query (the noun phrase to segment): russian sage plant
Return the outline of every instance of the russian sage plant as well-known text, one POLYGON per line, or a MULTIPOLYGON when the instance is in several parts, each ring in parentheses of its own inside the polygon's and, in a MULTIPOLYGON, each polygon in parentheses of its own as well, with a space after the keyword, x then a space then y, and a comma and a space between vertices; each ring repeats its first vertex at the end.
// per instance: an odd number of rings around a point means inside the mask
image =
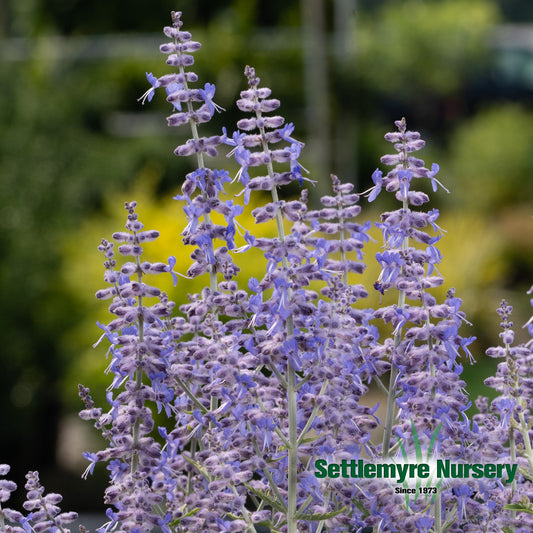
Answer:
MULTIPOLYGON (((160 47, 173 71, 159 76, 146 74, 150 87, 140 99, 143 104, 162 92, 172 109, 167 125, 188 129, 191 137, 176 148, 175 155, 192 158, 194 169, 186 175, 176 197, 188 218, 178 253, 189 250, 192 263, 186 273, 175 272, 176 258, 153 263, 143 259, 144 247, 159 238, 158 230, 146 230, 138 215, 136 202, 126 203, 126 228, 101 241, 106 285, 96 297, 109 302, 110 322, 100 325, 110 358, 106 408, 96 406, 89 389, 80 384, 81 418, 91 421, 107 442, 104 449, 84 453, 89 463, 83 477, 92 473, 99 463, 106 463, 110 481, 104 495, 108 520, 98 532, 215 533, 269 531, 273 533, 408 532, 528 532, 532 530, 532 397, 533 341, 515 347, 510 305, 500 305, 502 346, 489 349, 487 355, 501 358, 496 375, 485 382, 499 393, 497 399, 477 398, 478 415, 468 416, 471 403, 462 377, 463 361, 474 363, 469 347, 474 339, 459 332, 468 321, 452 288, 440 302, 433 291, 445 282, 437 269, 440 262, 438 209, 424 210, 430 197, 417 186, 425 180, 433 191, 446 190, 437 178, 438 164, 429 169, 414 154, 425 142, 400 119, 385 137, 396 151, 380 160, 390 171, 374 171, 372 188, 359 195, 351 184, 331 175, 331 194, 320 198, 321 208, 311 208, 308 189, 314 182, 299 161, 303 143, 293 137, 294 125, 276 113, 280 105, 250 65, 244 70, 246 86, 236 104, 244 114, 232 133, 207 131, 214 113, 224 111, 214 102, 215 86, 190 71, 201 44, 182 28, 181 13, 172 11, 172 24, 163 30, 170 41, 160 47), (443 460, 471 468, 498 464, 508 477, 454 476, 413 486, 352 471, 356 465, 385 465, 389 472, 401 463, 412 464, 443 460), (371 222, 359 221, 361 195, 371 202, 380 194, 393 194, 400 206, 382 214, 375 228, 382 233, 383 247, 374 257, 382 269, 376 281, 365 278, 364 249, 371 236, 371 222), (202 279, 204 288, 179 308, 150 281, 156 275, 168 274, 185 292, 188 279, 202 279), (263 258, 263 276, 244 280, 239 266, 256 260, 258 251, 263 258), (239 166, 235 178, 211 163, 222 152, 239 166), (365 304, 369 289, 383 295, 383 304, 375 310, 365 304), (239 216, 252 206, 255 228, 241 228, 239 216), (384 421, 378 417, 374 391, 382 391, 386 405, 384 421), (333 465, 329 476, 316 473, 318 465, 333 465), (301 190, 297 198, 290 197, 295 186, 301 190)), ((45 494, 36 472, 27 474, 25 513, 0 506, 0 532, 69 531, 64 526, 76 519, 75 513, 61 513, 59 494, 45 494)), ((0 503, 5 504, 17 485, 0 479, 0 503)), ((9 465, 0 465, 0 475, 8 474, 9 465)))

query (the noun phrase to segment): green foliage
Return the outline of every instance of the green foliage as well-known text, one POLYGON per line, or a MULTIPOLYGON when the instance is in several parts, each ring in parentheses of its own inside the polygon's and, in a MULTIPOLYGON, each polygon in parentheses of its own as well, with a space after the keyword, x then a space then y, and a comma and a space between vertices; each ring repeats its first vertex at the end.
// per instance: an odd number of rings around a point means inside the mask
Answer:
MULTIPOLYGON (((158 176, 141 174, 132 185, 122 192, 108 195, 102 212, 86 219, 82 226, 66 235, 62 243, 62 286, 83 313, 62 337, 63 350, 73 355, 64 370, 62 393, 63 400, 74 410, 79 407, 77 391, 71 384, 80 381, 94 390, 94 399, 105 404, 105 390, 109 379, 103 372, 108 364, 103 347, 92 348, 91 344, 97 341, 103 332, 96 326, 97 322, 105 323, 108 317, 105 302, 95 300, 95 293, 105 285, 103 279, 104 272, 102 255, 96 250, 102 239, 110 240, 114 232, 123 230, 124 218, 121 207, 125 202, 134 200, 138 202, 140 216, 147 229, 156 229, 161 232, 157 244, 157 254, 153 253, 150 244, 146 244, 143 256, 148 261, 166 261, 170 255, 174 255, 177 261, 174 270, 184 276, 193 261, 189 256, 194 247, 187 248, 182 244, 180 234, 188 223, 180 204, 168 196, 161 200, 154 194, 158 176), (84 286, 80 288, 80 280, 84 280, 84 286)), ((160 290, 165 290, 178 307, 188 301, 188 295, 200 292, 205 287, 206 281, 202 276, 191 280, 180 277, 177 286, 173 286, 170 274, 153 280, 160 290)), ((248 261, 240 265, 238 253, 235 258, 236 264, 243 269, 243 279, 260 278, 264 268, 264 258, 259 250, 251 250, 247 252, 248 261)), ((253 198, 251 205, 247 206, 244 214, 239 217, 239 222, 253 233, 254 220, 250 213, 257 205, 253 198)), ((236 235, 236 247, 245 245, 243 235, 236 235)), ((275 223, 271 223, 269 236, 276 234, 275 223)), ((214 212, 212 221, 222 223, 223 219, 219 220, 214 212)))
POLYGON ((489 31, 498 18, 496 6, 489 0, 447 0, 439 2, 423 2, 410 0, 403 2, 389 2, 373 17, 363 16, 360 22, 357 47, 358 59, 357 68, 360 76, 374 90, 396 97, 413 95, 420 96, 420 92, 447 95, 458 90, 467 75, 472 75, 473 69, 479 68, 483 60, 489 31))
POLYGON ((533 185, 531 178, 533 171, 533 131, 531 127, 533 115, 520 106, 508 104, 504 106, 491 108, 462 123, 452 138, 450 150, 450 163, 454 190, 461 190, 461 194, 455 197, 464 205, 468 204, 469 208, 479 210, 499 208, 510 203, 518 203, 533 196, 533 185))
MULTIPOLYGON (((141 169, 151 166, 150 159, 161 153, 161 162, 172 157, 164 147, 158 148, 156 139, 128 139, 108 135, 106 121, 109 113, 120 108, 123 91, 123 81, 108 75, 111 64, 78 64, 54 59, 50 52, 35 43, 32 60, 6 63, 0 74, 1 95, 0 118, 3 134, 0 150, 0 244, 2 251, 0 266, 0 290, 4 304, 0 312, 0 321, 11 336, 2 346, 2 374, 0 378, 0 401, 6 408, 6 426, 10 428, 0 443, 0 454, 12 457, 15 464, 25 456, 24 463, 47 465, 54 460, 55 430, 59 411, 60 383, 65 363, 73 355, 63 350, 62 337, 85 311, 75 305, 76 298, 65 287, 59 268, 62 236, 101 205, 103 195, 123 185, 141 169), (36 447, 31 444, 37 438, 42 439, 48 446, 36 447), (40 399, 31 410, 28 406, 36 396, 40 399)), ((79 278, 80 290, 85 281, 79 278)))
POLYGON ((533 514, 533 505, 527 497, 523 497, 518 503, 508 504, 504 506, 504 510, 505 509, 518 512, 522 512, 530 514, 533 514))

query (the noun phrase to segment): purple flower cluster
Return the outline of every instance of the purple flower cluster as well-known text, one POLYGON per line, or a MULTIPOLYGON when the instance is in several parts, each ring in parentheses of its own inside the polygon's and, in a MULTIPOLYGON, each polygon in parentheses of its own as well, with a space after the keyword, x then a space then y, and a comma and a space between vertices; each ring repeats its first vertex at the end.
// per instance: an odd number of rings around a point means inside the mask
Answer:
MULTIPOLYGON (((505 488, 482 487, 490 506, 491 515, 487 521, 501 528, 513 526, 517 532, 530 531, 533 527, 533 519, 528 511, 532 494, 533 453, 531 444, 533 436, 531 429, 533 422, 531 415, 533 392, 533 354, 531 350, 531 341, 525 344, 515 345, 513 325, 511 319, 512 307, 503 299, 497 312, 501 319, 500 346, 489 348, 486 353, 490 357, 501 359, 495 375, 486 379, 484 384, 498 392, 498 396, 489 402, 488 398, 480 396, 476 402, 479 412, 473 418, 478 439, 477 444, 479 451, 483 456, 495 461, 511 461, 519 465, 520 477, 505 488), (516 510, 527 512, 517 515, 516 510)), ((530 326, 531 320, 526 326, 530 326)))
MULTIPOLYGON (((421 178, 430 179, 433 189, 437 188, 436 173, 439 167, 434 164, 431 171, 426 168, 423 161, 412 154, 425 145, 418 132, 407 131, 406 121, 396 121, 397 131, 385 135, 386 140, 393 143, 396 153, 383 156, 381 162, 394 168, 385 175, 378 169, 373 174, 374 187, 366 192, 372 202, 383 190, 394 195, 401 205, 398 209, 383 213, 377 226, 383 234, 383 251, 376 254, 376 259, 381 266, 381 271, 374 287, 388 300, 390 294, 395 293, 397 300, 374 311, 373 318, 388 326, 388 335, 370 351, 372 359, 387 361, 390 365, 387 408, 381 454, 385 458, 395 454, 399 441, 405 450, 415 453, 414 430, 420 446, 428 450, 434 434, 438 436, 433 448, 438 456, 467 459, 471 434, 470 423, 466 413, 470 404, 461 375, 460 351, 471 357, 468 347, 474 339, 461 337, 459 329, 466 320, 464 313, 460 310, 461 302, 450 288, 444 302, 439 303, 430 291, 445 282, 436 269, 442 255, 436 246, 443 231, 436 223, 439 213, 436 209, 425 212, 420 208, 429 201, 428 194, 416 188, 421 178)), ((389 527, 394 531, 412 511, 425 509, 417 527, 426 521, 433 527, 433 516, 444 517, 450 525, 455 522, 449 518, 457 507, 457 499, 452 490, 443 490, 435 502, 439 510, 430 509, 422 502, 405 511, 387 490, 376 498, 380 513, 374 517, 374 523, 389 527)), ((440 531, 441 524, 435 524, 436 530, 440 531)))
MULTIPOLYGON (((76 521, 79 516, 74 512, 61 512, 59 505, 62 500, 62 495, 55 493, 45 494, 45 490, 40 482, 38 472, 29 471, 26 477, 26 499, 23 505, 24 510, 29 512, 25 515, 20 512, 1 506, 10 499, 11 494, 17 487, 14 482, 4 479, 0 479, 0 531, 7 533, 41 533, 47 531, 54 533, 70 533, 70 530, 63 526, 76 521)), ((6 476, 11 468, 6 464, 0 464, 0 476, 6 476)))
MULTIPOLYGON (((501 346, 489 349, 488 356, 502 358, 495 376, 485 380, 500 396, 477 399, 478 415, 468 416, 471 404, 462 379, 462 360, 474 362, 469 347, 475 338, 463 336, 460 330, 468 322, 452 287, 439 302, 434 290, 445 283, 437 268, 442 259, 437 209, 424 210, 430 199, 422 184, 436 192, 441 186, 436 163, 429 170, 415 154, 425 144, 418 133, 407 130, 405 119, 395 122, 397 130, 385 135, 395 150, 380 161, 392 169, 372 173, 373 186, 364 193, 372 203, 380 194, 392 193, 401 206, 383 214, 376 226, 384 241, 375 258, 382 271, 369 285, 365 280, 364 248, 370 238, 371 223, 355 221, 362 211, 353 185, 331 175, 332 193, 320 198, 320 208, 311 208, 307 184, 314 184, 299 160, 303 144, 292 136, 295 127, 276 112, 281 104, 248 65, 245 70, 247 85, 236 105, 246 116, 238 121, 236 132, 201 137, 199 132, 221 108, 214 103, 215 85, 193 88, 199 77, 189 70, 201 45, 182 29, 181 13, 172 11, 172 25, 163 30, 172 41, 160 46, 174 72, 157 77, 147 73, 150 87, 140 100, 150 102, 161 88, 172 108, 168 126, 189 126, 192 137, 175 149, 176 156, 192 156, 195 169, 187 174, 175 199, 181 202, 188 221, 181 235, 193 261, 186 273, 175 272, 176 258, 161 262, 143 261, 144 245, 158 239, 158 231, 143 229, 135 202, 126 203, 126 229, 101 242, 106 286, 95 294, 99 300, 109 300, 110 322, 99 325, 109 346, 107 408, 96 406, 87 387, 79 385, 83 420, 91 420, 106 442, 104 449, 83 454, 89 463, 83 477, 105 462, 110 481, 104 495, 108 520, 98 532, 141 533, 158 530, 168 533, 253 533, 263 528, 278 533, 426 532, 433 533, 532 531, 533 421, 533 341, 515 347, 510 307, 504 301, 498 311, 502 319, 501 346), (413 457, 421 463, 423 452, 458 462, 518 463, 520 471, 511 483, 487 479, 459 479, 439 485, 434 498, 406 498, 381 479, 320 478, 315 475, 315 460, 338 464, 345 460, 381 462, 413 457), (170 274, 177 285, 179 277, 204 279, 203 289, 176 310, 173 302, 148 280, 160 273, 170 274), (225 149, 238 166, 235 197, 227 200, 230 172, 210 167, 209 161, 225 149), (258 250, 263 257, 263 275, 241 281, 240 268, 258 250), (251 203, 255 225, 241 234, 238 218, 251 203), (377 388, 385 394, 385 419, 380 421, 373 393, 377 388), (384 300, 377 310, 365 306, 370 285, 384 300), (300 186, 299 197, 292 197, 286 185, 300 186)), ((61 513, 58 494, 45 495, 36 472, 27 475, 25 514, 0 506, 0 531, 21 533, 69 531, 62 526, 75 520, 75 513, 61 513)), ((0 479, 0 503, 7 502, 16 485, 0 479)), ((10 467, 0 464, 0 475, 5 476, 10 467)))
POLYGON ((273 200, 252 212, 258 225, 275 221, 278 235, 274 238, 248 236, 249 246, 262 250, 267 261, 264 279, 249 281, 253 349, 266 369, 251 398, 246 399, 245 416, 254 415, 248 428, 251 445, 267 464, 255 473, 262 477, 255 482, 254 490, 270 501, 275 501, 282 512, 274 515, 270 523, 275 529, 293 531, 312 531, 332 513, 342 497, 346 512, 339 512, 328 519, 330 531, 342 531, 353 522, 353 488, 346 487, 343 495, 335 483, 320 485, 309 467, 317 458, 327 456, 331 458, 359 457, 377 423, 373 409, 362 405, 358 399, 368 391, 367 385, 377 369, 363 356, 377 337, 377 330, 368 323, 369 314, 356 309, 357 302, 368 295, 362 284, 348 283, 348 274, 361 274, 365 267, 360 261, 368 227, 352 221, 361 212, 352 184, 343 184, 333 176, 334 195, 322 198, 323 209, 309 210, 305 189, 298 200, 281 200, 277 189, 294 181, 303 183, 302 166, 297 162, 302 144, 290 137, 294 126, 285 126, 282 116, 268 117, 281 104, 270 97, 271 91, 260 86, 254 68, 246 67, 249 89, 242 92, 238 105, 240 109, 253 115, 238 122, 238 127, 247 131, 234 133, 235 149, 231 152, 241 167, 238 174, 245 191, 245 202, 253 190, 269 190, 273 200), (259 414, 261 426, 275 430, 271 435, 262 435, 261 427, 256 421, 259 414), (282 409, 273 411, 277 403, 282 409))
MULTIPOLYGON (((248 116, 239 120, 235 133, 200 138, 198 125, 208 123, 218 106, 213 102, 214 85, 191 89, 198 76, 187 70, 194 62, 191 54, 200 47, 182 27, 180 13, 172 13, 173 25, 164 31, 174 41, 160 48, 179 73, 147 78, 152 86, 142 98, 150 102, 157 88, 164 87, 174 111, 168 120, 170 126, 190 125, 192 138, 174 150, 178 156, 195 156, 196 169, 188 174, 176 199, 183 202, 188 221, 182 243, 193 248, 187 277, 209 276, 209 283, 174 315, 168 298, 143 282, 144 274, 171 272, 176 262, 141 264, 141 241, 156 239, 156 232, 143 232, 132 203, 128 207, 128 233, 116 233, 120 253, 136 258, 117 269, 111 244, 103 241, 108 287, 96 296, 114 299, 110 311, 117 317, 102 329, 111 344, 113 381, 108 392, 109 413, 95 407, 86 388, 79 388, 86 405, 81 417, 94 420, 111 445, 105 450, 88 455, 90 472, 98 460, 109 463, 111 484, 106 493, 110 522, 101 530, 148 531, 158 525, 163 531, 192 532, 254 531, 260 524, 278 532, 341 532, 376 527, 381 531, 476 531, 513 523, 517 514, 504 507, 529 494, 523 477, 519 489, 462 481, 441 487, 431 506, 419 499, 407 505, 387 484, 373 480, 319 479, 313 474, 314 461, 369 458, 376 461, 430 447, 437 456, 465 462, 482 453, 497 461, 513 451, 505 437, 515 424, 515 440, 526 452, 520 459, 526 468, 529 430, 526 407, 519 402, 515 391, 522 390, 517 364, 508 363, 515 384, 493 403, 494 418, 470 420, 466 413, 470 405, 462 376, 461 351, 472 362, 469 346, 474 339, 458 333, 466 318, 452 288, 440 303, 431 291, 445 283, 437 268, 442 257, 437 245, 443 231, 437 224, 438 210, 423 211, 430 197, 416 186, 420 179, 428 180, 434 193, 441 184, 437 179, 438 164, 429 169, 413 153, 425 146, 418 133, 407 130, 405 120, 397 121, 397 131, 385 135, 397 152, 381 159, 392 168, 385 176, 379 169, 372 174, 373 187, 365 193, 372 202, 381 192, 393 193, 402 207, 383 214, 377 226, 383 236, 383 250, 375 255, 382 271, 373 286, 387 301, 376 311, 360 305, 368 294, 361 277, 364 272, 363 251, 371 224, 354 222, 361 209, 352 185, 332 176, 333 195, 321 197, 322 208, 311 210, 304 187, 298 199, 285 199, 284 185, 309 182, 299 158, 303 145, 292 136, 295 127, 276 112, 280 105, 249 66, 245 70, 248 86, 236 104, 248 116), (209 168, 206 157, 216 156, 224 144, 239 167, 237 174, 244 206, 221 198, 230 179, 228 171, 209 168), (235 251, 245 258, 251 249, 260 250, 265 258, 264 276, 240 286, 235 251), (270 192, 271 200, 252 209, 256 230, 245 229, 245 246, 236 247, 237 219, 257 191, 270 192), (376 408, 363 400, 374 383, 388 395, 382 445, 375 444, 376 408), (269 239, 259 232, 262 226, 274 223, 278 236, 269 239), (157 408, 169 421, 156 429, 151 413, 157 408), (159 302, 147 308, 144 298, 159 297, 159 302), (213 223, 212 213, 222 215, 225 225, 213 223)), ((482 414, 488 402, 479 401, 482 414)))
POLYGON ((174 398, 175 392, 167 383, 172 337, 166 326, 174 307, 165 294, 145 281, 145 276, 171 271, 171 265, 141 261, 143 250, 141 245, 156 240, 159 233, 153 230, 145 230, 135 211, 136 202, 126 203, 127 216, 126 231, 117 232, 112 236, 118 244, 118 253, 126 259, 121 265, 117 264, 113 243, 103 240, 98 249, 105 255, 105 279, 108 287, 97 292, 98 299, 113 299, 108 311, 117 318, 101 327, 110 344, 112 358, 108 370, 114 376, 106 397, 111 408, 106 412, 95 406, 88 389, 80 385, 79 392, 86 408, 79 415, 86 420, 92 420, 108 442, 108 448, 84 456, 91 462, 84 475, 91 474, 97 462, 107 462, 112 482, 105 495, 106 503, 113 505, 116 510, 107 512, 111 522, 106 527, 116 529, 116 524, 120 522, 122 531, 146 531, 158 526, 167 531, 165 517, 153 512, 153 508, 164 501, 164 485, 158 480, 158 473, 161 468, 161 446, 153 437, 154 422, 151 408, 147 404, 155 404, 159 412, 163 408, 170 414, 169 402, 174 398), (157 303, 146 304, 155 298, 157 303))

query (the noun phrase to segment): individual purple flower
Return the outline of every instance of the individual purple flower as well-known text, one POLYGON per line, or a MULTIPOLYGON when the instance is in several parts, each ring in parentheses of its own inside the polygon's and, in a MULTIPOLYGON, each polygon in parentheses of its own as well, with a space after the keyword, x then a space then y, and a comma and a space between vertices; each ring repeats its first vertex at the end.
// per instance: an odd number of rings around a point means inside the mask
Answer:
POLYGON ((372 175, 372 180, 374 183, 374 187, 370 191, 368 195, 368 201, 371 202, 375 200, 381 191, 383 182, 382 183, 382 179, 383 173, 377 168, 372 175))
POLYGON ((506 429, 509 427, 510 421, 513 416, 516 405, 516 400, 505 396, 502 396, 495 399, 491 404, 493 409, 498 413, 502 427, 506 429))
POLYGON ((382 270, 379 277, 379 282, 388 285, 392 284, 400 274, 400 269, 405 262, 400 253, 392 250, 386 250, 384 253, 376 252, 376 259, 382 266, 382 270))
POLYGON ((178 276, 175 271, 174 273, 174 268, 176 265, 176 258, 173 256, 169 256, 168 261, 168 263, 169 271, 172 277, 174 286, 177 286, 178 280, 178 276))
POLYGON ((223 213, 227 223, 225 238, 229 249, 232 250, 235 248, 235 244, 234 239, 236 232, 236 225, 238 224, 235 219, 238 216, 243 213, 243 207, 240 205, 234 205, 233 201, 229 200, 225 203, 226 209, 223 213))
POLYGON ((183 90, 183 84, 179 83, 173 82, 165 88, 167 96, 167 100, 171 102, 173 106, 176 111, 182 111, 182 107, 181 102, 178 98, 171 98, 175 93, 180 94, 183 90))
POLYGON ((295 127, 293 123, 288 123, 286 124, 280 128, 279 133, 280 137, 284 140, 292 144, 296 144, 301 145, 302 143, 292 137, 291 136, 294 131, 295 127))
POLYGON ((212 116, 215 111, 224 111, 224 109, 213 102, 213 98, 215 93, 216 88, 214 84, 206 83, 203 89, 199 89, 198 91, 211 113, 212 116))
POLYGON ((435 265, 440 263, 442 260, 442 255, 439 249, 432 245, 426 248, 426 252, 428 256, 428 263, 427 276, 431 276, 435 270, 438 274, 439 273, 435 265))
POLYGON ((83 452, 83 457, 90 462, 89 466, 87 467, 82 476, 83 478, 87 478, 88 474, 93 475, 95 466, 99 459, 96 453, 87 452, 83 452))
POLYGON ((450 193, 449 192, 449 191, 440 181, 435 178, 436 174, 439 172, 440 168, 438 164, 437 163, 433 163, 431 169, 428 173, 428 177, 431 181, 433 191, 436 192, 439 184, 446 192, 450 193))
POLYGON ((406 199, 408 196, 409 189, 411 180, 413 176, 412 171, 402 169, 398 171, 398 179, 400 183, 400 190, 403 198, 406 199))
POLYGON ((418 533, 429 533, 434 523, 434 518, 430 516, 424 515, 417 518, 414 523, 417 528, 418 533))
POLYGON ((472 494, 472 489, 468 484, 463 484, 453 489, 454 493, 457 497, 458 503, 458 515, 463 521, 466 517, 466 507, 465 503, 472 494))
POLYGON ((148 82, 153 86, 145 92, 138 100, 144 105, 145 101, 151 102, 155 93, 156 88, 160 87, 160 83, 158 79, 151 73, 146 72, 146 77, 148 82))

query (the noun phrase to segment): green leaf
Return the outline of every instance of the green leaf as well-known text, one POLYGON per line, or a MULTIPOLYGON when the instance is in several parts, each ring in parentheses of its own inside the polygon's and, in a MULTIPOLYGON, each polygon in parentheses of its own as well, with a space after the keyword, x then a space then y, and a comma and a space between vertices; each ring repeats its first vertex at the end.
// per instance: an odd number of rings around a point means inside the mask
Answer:
MULTIPOLYGON (((408 456, 405 448, 401 439, 398 439, 398 443, 400 447, 403 459, 407 462, 408 460, 408 456)), ((406 492, 405 497, 405 501, 406 509, 409 509, 409 496, 406 492)), ((406 480, 402 484, 404 488, 408 488, 408 484, 406 480)), ((394 460, 392 461, 396 464, 394 460)))
POLYGON ((516 503, 514 504, 508 504, 504 506, 504 509, 512 511, 520 512, 524 512, 529 514, 533 514, 533 505, 530 504, 526 506, 522 503, 516 503))
POLYGON ((169 524, 170 527, 178 526, 182 519, 193 515, 197 513, 199 510, 199 508, 195 508, 169 524))
POLYGON ((186 460, 189 464, 193 465, 201 475, 205 477, 208 481, 209 481, 213 480, 205 468, 199 463, 193 459, 184 454, 182 454, 182 458, 186 460))
POLYGON ((283 513, 287 513, 287 508, 283 503, 274 498, 266 491, 258 489, 251 487, 248 483, 244 483, 244 486, 250 491, 257 496, 266 503, 273 507, 275 509, 283 513))
POLYGON ((326 513, 314 513, 316 514, 298 513, 296 514, 296 518, 311 521, 316 521, 327 520, 332 518, 346 511, 347 507, 346 506, 338 510, 333 511, 326 513))
POLYGON ((408 456, 405 448, 403 444, 402 440, 398 439, 398 443, 400 447, 403 459, 406 461, 408 461, 408 456))
POLYGON ((456 517, 455 513, 456 513, 458 507, 457 504, 455 504, 449 514, 450 518, 443 524, 442 529, 443 532, 450 528, 455 522, 456 521, 456 517))
POLYGON ((306 438, 299 441, 300 444, 305 443, 309 443, 313 442, 317 440, 324 435, 322 434, 313 436, 309 437, 306 437, 306 438))
MULTIPOLYGON (((440 488, 443 482, 443 479, 442 479, 437 483, 436 487, 437 491, 438 492, 433 494, 431 500, 430 499, 430 503, 432 506, 436 498, 440 491, 440 488)), ((426 500, 425 500, 427 503, 427 496, 426 494, 426 500)))
MULTIPOLYGON (((422 451, 420 442, 415 425, 413 419, 411 419, 411 426, 413 434, 413 437, 415 448, 416 459, 419 464, 422 463, 423 459, 422 451)), ((417 499, 419 494, 419 489, 421 485, 421 480, 417 479, 416 486, 416 490, 415 503, 417 499)))
POLYGON ((519 468, 519 472, 527 479, 530 481, 533 481, 533 477, 531 472, 530 471, 523 468, 519 468))
POLYGON ((352 500, 352 503, 361 511, 363 519, 369 516, 370 514, 369 510, 359 501, 355 500, 352 500))
POLYGON ((441 422, 439 425, 432 434, 427 455, 427 459, 429 460, 431 456, 435 442, 442 426, 441 422))

